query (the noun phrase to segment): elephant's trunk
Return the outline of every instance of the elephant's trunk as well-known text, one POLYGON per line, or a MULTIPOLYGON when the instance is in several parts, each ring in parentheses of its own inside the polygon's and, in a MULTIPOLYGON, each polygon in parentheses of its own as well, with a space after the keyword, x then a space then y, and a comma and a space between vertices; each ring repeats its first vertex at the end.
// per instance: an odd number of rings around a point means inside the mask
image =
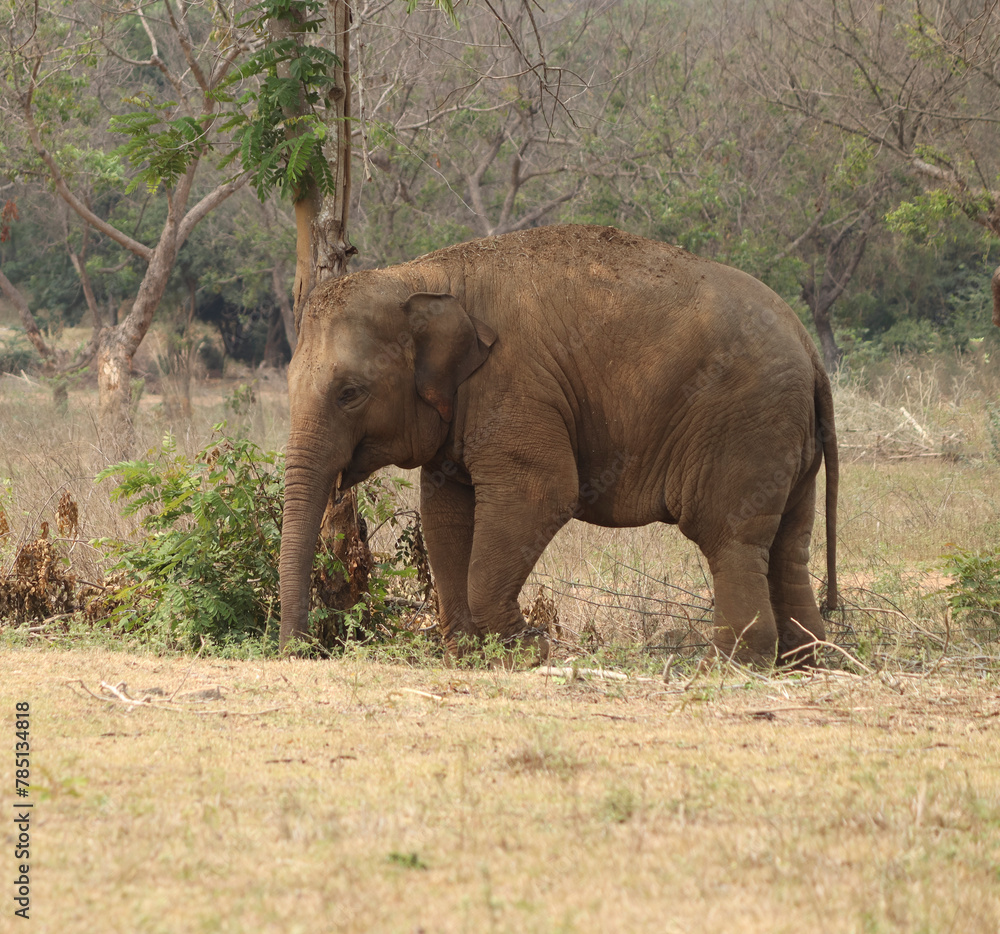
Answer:
POLYGON ((1000 327, 1000 266, 993 272, 992 283, 993 307, 993 324, 1000 327))
POLYGON ((340 478, 337 460, 324 450, 330 445, 305 444, 296 445, 290 444, 286 459, 285 490, 279 570, 280 574, 281 617, 279 645, 282 650, 292 638, 308 636, 308 615, 312 569, 323 513, 335 480, 340 478))

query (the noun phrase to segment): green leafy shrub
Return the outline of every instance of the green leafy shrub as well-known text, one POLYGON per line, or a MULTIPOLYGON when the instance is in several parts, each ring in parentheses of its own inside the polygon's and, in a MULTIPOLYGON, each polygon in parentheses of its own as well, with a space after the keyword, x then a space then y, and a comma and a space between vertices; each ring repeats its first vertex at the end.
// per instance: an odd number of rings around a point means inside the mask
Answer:
POLYGON ((276 642, 278 619, 278 561, 283 490, 283 470, 280 455, 264 451, 248 440, 223 439, 201 451, 193 461, 176 452, 173 437, 166 436, 160 459, 119 463, 100 473, 97 480, 115 477, 118 481, 111 498, 126 501, 125 515, 145 513, 141 524, 147 534, 135 542, 100 542, 117 554, 116 569, 124 572, 130 583, 117 593, 114 620, 126 630, 161 634, 171 643, 184 647, 196 646, 203 638, 217 644, 238 643, 252 637, 276 642))
MULTIPOLYGON (((115 568, 128 582, 106 601, 113 606, 112 621, 125 630, 186 649, 202 644, 234 648, 255 641, 266 651, 276 650, 280 616, 278 563, 284 490, 284 456, 264 451, 247 439, 221 438, 191 459, 177 452, 173 437, 168 434, 157 459, 119 463, 104 470, 97 479, 118 479, 111 498, 125 502, 125 515, 142 515, 143 536, 128 542, 98 541, 118 557, 115 568)), ((359 603, 344 613, 317 605, 310 616, 316 631, 331 634, 335 641, 394 635, 394 586, 403 579, 422 580, 424 569, 411 566, 424 553, 416 514, 397 511, 394 494, 403 480, 376 478, 360 489, 357 504, 369 527, 388 524, 400 531, 394 554, 381 556, 369 579, 369 590, 359 603)), ((342 574, 343 567, 327 549, 318 549, 313 574, 342 574)))
POLYGON ((984 638, 994 639, 1000 637, 1000 555, 990 551, 978 551, 957 550, 947 557, 946 570, 956 579, 944 589, 952 610, 966 623, 979 631, 984 638))
POLYGON ((6 335, 0 335, 0 373, 8 373, 17 374, 24 370, 30 371, 35 369, 41 361, 38 354, 28 341, 22 332, 8 331, 6 335))

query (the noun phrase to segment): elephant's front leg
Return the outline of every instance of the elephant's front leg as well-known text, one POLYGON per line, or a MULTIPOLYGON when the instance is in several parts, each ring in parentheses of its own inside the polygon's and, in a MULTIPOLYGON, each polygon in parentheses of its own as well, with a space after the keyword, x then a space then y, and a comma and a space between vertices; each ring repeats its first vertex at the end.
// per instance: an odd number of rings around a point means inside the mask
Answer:
POLYGON ((445 645, 454 652, 458 637, 476 635, 469 606, 468 591, 469 566, 472 551, 475 510, 475 496, 472 487, 458 483, 442 474, 424 468, 421 472, 421 514, 423 533, 439 599, 439 623, 445 645))
POLYGON ((558 530, 574 516, 577 508, 578 486, 575 464, 569 463, 561 470, 549 467, 531 473, 523 483, 513 486, 502 484, 479 484, 476 489, 476 517, 468 587, 469 605, 475 627, 481 635, 495 635, 505 640, 522 634, 526 627, 518 602, 522 587, 541 554, 558 530))

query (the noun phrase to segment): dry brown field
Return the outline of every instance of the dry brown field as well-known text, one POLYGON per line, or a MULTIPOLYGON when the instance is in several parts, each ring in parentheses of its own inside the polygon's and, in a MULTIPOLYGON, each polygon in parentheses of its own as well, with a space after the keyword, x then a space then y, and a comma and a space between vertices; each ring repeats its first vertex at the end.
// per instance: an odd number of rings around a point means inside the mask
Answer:
MULTIPOLYGON (((1000 648, 996 631, 971 625, 948 609, 946 554, 955 547, 990 550, 1000 537, 1000 465, 988 403, 1000 394, 994 363, 954 359, 899 361, 843 381, 836 391, 841 443, 840 576, 843 605, 830 619, 829 671, 784 677, 704 662, 711 593, 698 552, 671 529, 599 530, 573 523, 555 539, 523 592, 526 607, 541 593, 558 608, 555 673, 451 666, 429 644, 355 646, 328 660, 198 657, 118 642, 80 627, 0 625, 0 698, 8 731, 0 798, 8 816, 14 810, 14 704, 31 703, 31 929, 44 932, 637 932, 1000 932, 1000 648)), ((80 532, 59 546, 76 575, 98 577, 108 562, 89 541, 135 528, 92 477, 107 464, 87 386, 72 390, 69 415, 55 414, 47 388, 18 376, 0 379, 0 472, 11 529, 0 547, 3 570, 68 489, 80 508, 80 532)), ((196 386, 191 420, 169 418, 159 395, 147 389, 139 413, 142 444, 153 449, 168 430, 187 451, 207 443, 233 381, 196 386)), ((258 403, 245 426, 264 447, 282 447, 287 415, 280 376, 257 381, 258 403)), ((4 819, 2 931, 13 925, 16 827, 4 819)), ((813 552, 821 557, 826 525, 818 515, 813 552)))
MULTIPOLYGON (((32 745, 32 930, 43 932, 501 932, 793 932, 997 932, 1000 921, 1000 700, 995 676, 950 672, 882 680, 839 673, 760 679, 714 671, 683 681, 548 678, 536 672, 478 671, 379 663, 360 653, 329 661, 240 661, 153 657, 104 651, 21 648, 0 653, 3 710, 30 699, 32 745)), ((6 840, 5 874, 10 877, 12 839, 6 840)))

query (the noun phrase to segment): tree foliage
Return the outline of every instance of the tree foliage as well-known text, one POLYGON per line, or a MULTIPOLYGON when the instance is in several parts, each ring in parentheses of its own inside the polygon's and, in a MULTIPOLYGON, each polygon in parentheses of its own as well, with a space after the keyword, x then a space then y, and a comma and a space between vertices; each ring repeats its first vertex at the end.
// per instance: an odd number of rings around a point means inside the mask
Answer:
POLYGON ((295 33, 267 42, 233 73, 221 97, 232 106, 222 128, 231 130, 241 164, 251 175, 252 183, 261 201, 274 190, 284 198, 298 199, 302 192, 314 185, 323 195, 332 191, 335 183, 324 149, 327 126, 317 110, 324 96, 334 84, 334 72, 340 61, 335 53, 320 45, 305 43, 303 37, 317 34, 323 20, 320 14, 325 4, 319 0, 269 0, 252 6, 245 21, 257 35, 265 36, 270 23, 279 20, 291 26, 295 33), (250 85, 239 97, 232 89, 244 84, 250 85))

